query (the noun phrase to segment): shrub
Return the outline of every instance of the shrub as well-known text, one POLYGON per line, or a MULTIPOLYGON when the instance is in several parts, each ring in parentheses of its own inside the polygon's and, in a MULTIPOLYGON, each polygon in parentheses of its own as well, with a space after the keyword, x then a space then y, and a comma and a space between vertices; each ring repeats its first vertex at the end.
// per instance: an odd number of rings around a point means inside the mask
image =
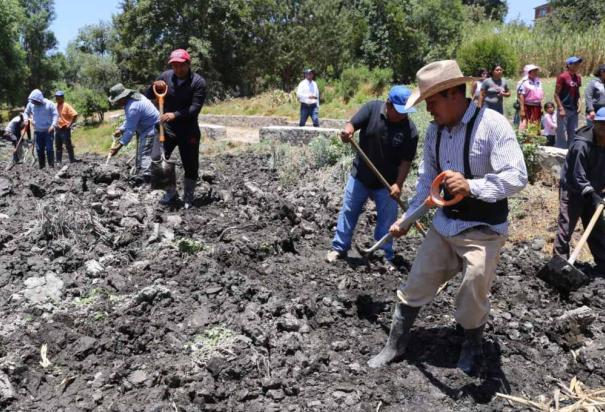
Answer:
POLYGON ((528 175, 529 182, 533 184, 540 169, 539 161, 537 152, 539 146, 545 143, 546 139, 540 135, 540 127, 537 125, 529 125, 527 129, 521 131, 517 131, 517 139, 521 147, 523 153, 528 175))
POLYGON ((373 96, 378 96, 382 94, 387 86, 392 82, 393 74, 392 69, 386 69, 376 68, 371 70, 365 66, 354 66, 344 70, 341 75, 339 87, 339 94, 347 102, 357 95, 362 85, 369 84, 370 92, 373 96))
POLYGON ((496 33, 488 33, 486 34, 481 34, 477 37, 466 40, 460 47, 457 54, 457 59, 463 72, 468 75, 473 75, 476 70, 481 67, 490 68, 495 64, 500 64, 508 76, 512 76, 516 75, 519 64, 519 58, 514 48, 504 39, 496 33))
POLYGON ((324 136, 320 136, 311 140, 308 146, 316 168, 320 168, 334 165, 340 161, 344 157, 349 156, 352 152, 350 145, 345 145, 338 137, 334 136, 330 138, 324 136))

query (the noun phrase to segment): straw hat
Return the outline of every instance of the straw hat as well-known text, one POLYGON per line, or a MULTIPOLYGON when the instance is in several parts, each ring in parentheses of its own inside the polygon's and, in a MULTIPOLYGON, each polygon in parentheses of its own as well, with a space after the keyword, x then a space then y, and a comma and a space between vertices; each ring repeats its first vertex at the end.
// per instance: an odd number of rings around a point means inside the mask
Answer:
POLYGON ((477 79, 477 78, 469 76, 464 76, 455 60, 444 60, 431 63, 421 68, 416 75, 417 87, 408 100, 406 104, 406 108, 412 107, 429 97, 437 93, 451 88, 477 79))

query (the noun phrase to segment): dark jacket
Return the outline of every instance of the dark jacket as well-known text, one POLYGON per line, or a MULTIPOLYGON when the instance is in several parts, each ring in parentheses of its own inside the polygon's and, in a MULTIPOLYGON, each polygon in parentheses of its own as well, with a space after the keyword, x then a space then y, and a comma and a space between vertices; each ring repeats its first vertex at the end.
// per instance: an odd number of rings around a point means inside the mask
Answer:
MULTIPOLYGON (((198 116, 204 103, 206 96, 206 81, 199 75, 190 71, 189 77, 182 83, 178 85, 176 76, 172 70, 167 70, 160 75, 157 80, 163 80, 168 86, 168 91, 164 101, 164 113, 173 112, 176 117, 174 121, 166 123, 166 127, 174 132, 178 136, 185 134, 188 138, 192 133, 196 136, 200 136, 200 132, 198 124, 198 116)), ((145 93, 148 98, 155 99, 155 96, 150 86, 145 93)))
POLYGON ((597 112, 600 108, 605 107, 605 86, 602 80, 598 78, 593 78, 589 83, 585 90, 586 110, 587 115, 592 111, 597 112))
POLYGON ((561 187, 568 191, 571 195, 583 196, 594 191, 601 193, 605 187, 605 148, 597 146, 593 141, 593 126, 586 126, 576 130, 576 136, 571 145, 568 151, 565 163, 561 172, 561 187))

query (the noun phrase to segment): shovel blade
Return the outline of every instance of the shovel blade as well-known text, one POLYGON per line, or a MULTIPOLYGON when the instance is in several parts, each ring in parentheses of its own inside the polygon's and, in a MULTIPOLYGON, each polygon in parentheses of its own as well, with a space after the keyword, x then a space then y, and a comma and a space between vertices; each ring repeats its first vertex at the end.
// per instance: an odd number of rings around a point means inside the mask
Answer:
POLYGON ((156 161, 152 161, 150 169, 151 175, 151 185, 152 189, 157 190, 165 190, 172 188, 176 186, 176 181, 175 164, 166 160, 163 156, 161 159, 156 161))
POLYGON ((590 280, 588 276, 572 265, 565 259, 556 254, 537 274, 538 277, 559 291, 564 293, 568 293, 576 290, 589 283, 590 280))

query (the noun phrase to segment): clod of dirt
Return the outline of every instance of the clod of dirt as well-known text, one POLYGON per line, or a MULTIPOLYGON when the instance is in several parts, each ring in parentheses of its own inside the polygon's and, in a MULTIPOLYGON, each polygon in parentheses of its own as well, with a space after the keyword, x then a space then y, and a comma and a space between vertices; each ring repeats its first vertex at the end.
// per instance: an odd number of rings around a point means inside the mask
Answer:
POLYGON ((43 198, 46 194, 46 190, 35 183, 29 183, 29 188, 34 197, 39 198, 43 198))
POLYGON ((8 376, 4 373, 0 371, 0 406, 15 398, 15 391, 10 381, 8 376))
POLYGON ((31 277, 25 280, 23 284, 27 287, 23 291, 23 296, 31 302, 34 303, 40 303, 48 301, 58 302, 61 299, 64 282, 53 273, 49 272, 44 277, 31 277))
POLYGON ((11 180, 5 177, 0 177, 0 197, 6 196, 7 195, 11 193, 12 189, 12 184, 11 180))

